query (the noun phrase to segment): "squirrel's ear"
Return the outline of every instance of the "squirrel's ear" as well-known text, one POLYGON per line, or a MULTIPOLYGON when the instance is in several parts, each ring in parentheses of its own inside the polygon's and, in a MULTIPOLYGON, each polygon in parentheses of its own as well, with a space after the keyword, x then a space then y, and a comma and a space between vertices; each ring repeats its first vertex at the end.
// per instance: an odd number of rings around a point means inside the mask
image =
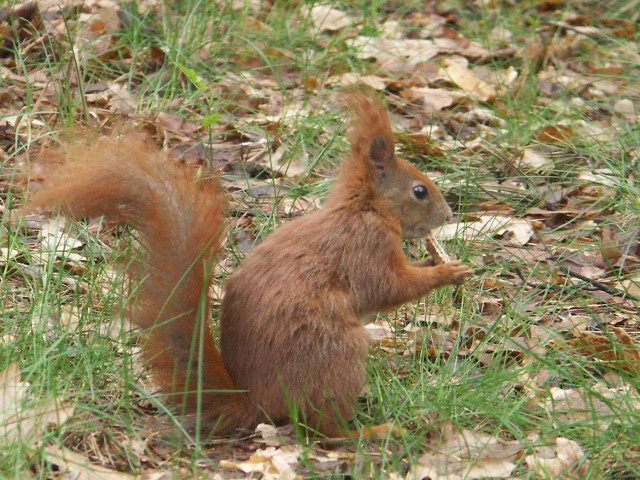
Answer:
POLYGON ((394 153, 393 144, 390 143, 386 137, 378 136, 373 139, 370 146, 368 156, 369 161, 379 179, 384 179, 388 170, 392 166, 394 159, 394 153))

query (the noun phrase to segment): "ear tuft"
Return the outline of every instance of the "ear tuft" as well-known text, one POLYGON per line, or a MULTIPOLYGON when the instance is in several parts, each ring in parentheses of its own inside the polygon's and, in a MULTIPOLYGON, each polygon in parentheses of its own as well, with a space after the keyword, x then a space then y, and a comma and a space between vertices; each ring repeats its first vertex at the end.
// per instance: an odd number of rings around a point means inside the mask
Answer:
POLYGON ((386 138, 382 136, 378 136, 373 139, 371 143, 368 156, 371 163, 375 165, 383 165, 388 163, 394 158, 393 145, 390 144, 386 138))
POLYGON ((394 157, 393 145, 389 144, 388 140, 382 136, 378 136, 373 139, 370 146, 368 157, 370 163, 380 180, 385 179, 388 170, 394 157))

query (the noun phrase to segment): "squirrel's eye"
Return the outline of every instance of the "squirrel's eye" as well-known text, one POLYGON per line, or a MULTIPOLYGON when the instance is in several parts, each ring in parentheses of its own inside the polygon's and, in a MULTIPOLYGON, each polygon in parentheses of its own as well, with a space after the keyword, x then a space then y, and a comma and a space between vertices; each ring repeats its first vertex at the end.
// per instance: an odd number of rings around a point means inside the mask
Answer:
POLYGON ((414 186, 412 190, 414 195, 417 199, 421 200, 427 197, 428 191, 425 185, 418 185, 414 186))

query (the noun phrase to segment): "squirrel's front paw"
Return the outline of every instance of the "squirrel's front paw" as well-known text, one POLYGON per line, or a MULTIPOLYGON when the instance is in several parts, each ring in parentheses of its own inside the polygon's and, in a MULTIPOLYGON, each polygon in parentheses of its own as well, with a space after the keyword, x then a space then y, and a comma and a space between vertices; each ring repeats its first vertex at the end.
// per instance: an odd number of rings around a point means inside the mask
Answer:
POLYGON ((463 283, 464 279, 472 275, 474 270, 458 261, 452 261, 441 265, 436 268, 441 269, 441 273, 443 277, 443 285, 459 285, 463 283))

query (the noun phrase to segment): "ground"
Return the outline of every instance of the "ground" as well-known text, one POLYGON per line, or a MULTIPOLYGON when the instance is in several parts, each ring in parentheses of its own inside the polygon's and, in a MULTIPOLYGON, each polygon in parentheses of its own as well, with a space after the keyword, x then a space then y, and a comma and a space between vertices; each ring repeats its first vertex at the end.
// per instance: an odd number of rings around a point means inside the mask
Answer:
MULTIPOLYGON (((120 2, 110 0, 9 2, 0 7, 0 257, 2 312, 0 319, 0 476, 10 478, 358 478, 428 479, 489 478, 561 478, 628 479, 640 477, 640 339, 638 325, 640 298, 640 191, 638 184, 640 41, 637 1, 463 1, 314 2, 310 1, 120 2), (165 435, 177 423, 153 393, 153 385, 140 359, 136 336, 120 313, 125 300, 122 276, 132 233, 101 218, 75 224, 40 213, 25 216, 20 208, 52 168, 46 157, 52 146, 89 130, 109 136, 130 128, 141 132, 198 176, 219 176, 230 203, 229 233, 213 271, 216 279, 210 295, 215 317, 226 277, 264 236, 279 224, 319 207, 341 161, 347 153, 345 97, 353 84, 371 89, 387 103, 395 134, 397 154, 413 162, 437 183, 456 214, 455 222, 436 233, 449 254, 474 267, 475 275, 461 287, 440 290, 429 298, 371 319, 372 352, 355 428, 389 422, 398 428, 381 440, 308 440, 293 428, 264 426, 241 437, 211 441, 165 435)), ((426 257, 424 241, 406 243, 406 254, 414 260, 426 257)))

